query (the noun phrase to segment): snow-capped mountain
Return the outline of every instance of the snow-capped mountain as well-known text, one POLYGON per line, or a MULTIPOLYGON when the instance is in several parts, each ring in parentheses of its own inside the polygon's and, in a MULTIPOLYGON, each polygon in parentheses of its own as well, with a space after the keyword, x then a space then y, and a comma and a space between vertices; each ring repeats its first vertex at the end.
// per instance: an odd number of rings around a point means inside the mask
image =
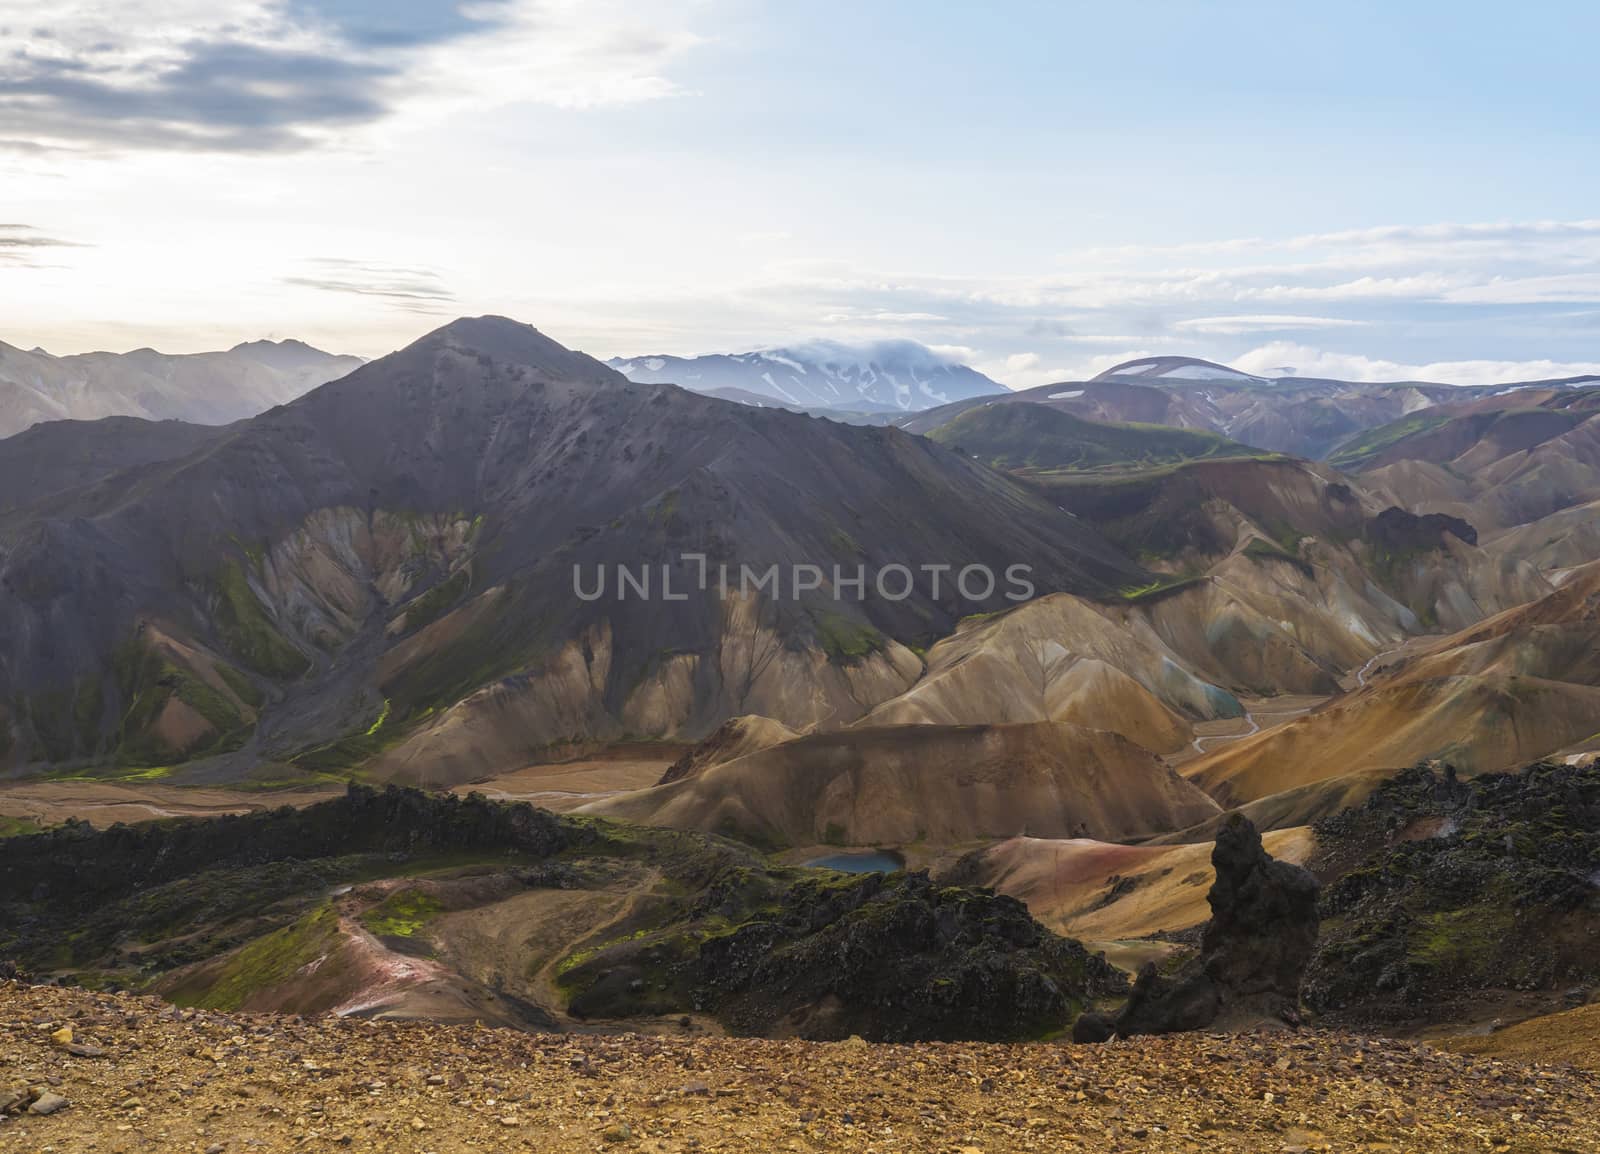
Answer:
MULTIPOLYGON (((1212 382, 1232 384, 1267 384, 1273 379, 1251 375, 1214 362, 1192 357, 1167 355, 1141 358, 1124 362, 1100 373, 1093 379, 1099 381, 1136 380, 1142 383, 1212 382)), ((1292 375, 1293 370, 1286 370, 1284 376, 1292 375)))
POLYGON ((688 358, 668 356, 613 358, 609 364, 634 380, 646 383, 670 383, 707 394, 733 388, 797 407, 874 412, 916 411, 960 400, 1008 391, 989 377, 913 341, 890 341, 858 346, 820 341, 795 346, 737 354, 717 354, 688 358))

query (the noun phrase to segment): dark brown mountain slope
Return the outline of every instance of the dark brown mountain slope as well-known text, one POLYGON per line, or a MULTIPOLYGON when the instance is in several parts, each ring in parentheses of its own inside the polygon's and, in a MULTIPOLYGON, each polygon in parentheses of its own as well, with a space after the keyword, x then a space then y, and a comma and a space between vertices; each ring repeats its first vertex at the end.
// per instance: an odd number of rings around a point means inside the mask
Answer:
MULTIPOLYGON (((640 385, 514 321, 486 318, 457 322, 300 399, 230 428, 182 458, 153 462, 35 502, 0 521, 0 699, 15 703, 5 727, 10 763, 91 761, 164 766, 203 753, 238 751, 215 766, 221 775, 299 754, 302 768, 329 768, 366 760, 430 718, 424 754, 468 771, 528 758, 553 742, 624 734, 701 734, 734 714, 760 712, 791 724, 844 723, 911 682, 921 664, 901 642, 929 642, 966 613, 1007 605, 1001 596, 964 604, 947 583, 937 600, 924 582, 905 600, 834 601, 825 591, 792 599, 786 572, 781 598, 695 592, 684 602, 576 598, 574 566, 592 583, 596 565, 674 566, 674 587, 685 590, 698 569, 683 553, 756 570, 796 562, 874 571, 890 564, 1029 564, 1038 590, 1104 591, 1141 578, 1138 567, 1048 501, 1001 475, 919 438, 720 402, 667 386, 640 385), (487 686, 461 713, 450 707, 487 686)), ((385 764, 402 768, 412 760, 400 746, 385 764)))
POLYGON ((24 509, 50 497, 103 480, 113 474, 183 457, 223 434, 223 429, 171 420, 157 422, 130 417, 111 417, 96 421, 55 421, 36 425, 26 431, 0 441, 0 519, 13 510, 24 509))

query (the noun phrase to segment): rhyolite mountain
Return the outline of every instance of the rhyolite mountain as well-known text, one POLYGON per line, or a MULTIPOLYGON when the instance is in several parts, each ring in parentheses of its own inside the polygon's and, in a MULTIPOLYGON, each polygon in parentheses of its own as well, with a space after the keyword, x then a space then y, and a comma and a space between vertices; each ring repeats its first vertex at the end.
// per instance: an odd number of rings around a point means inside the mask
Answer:
POLYGON ((1111 599, 1055 593, 963 627, 928 650, 924 675, 910 691, 870 711, 867 724, 1067 721, 1115 732, 1166 755, 1190 748, 1195 722, 1241 715, 1240 696, 1330 695, 1366 662, 1414 636, 1461 628, 1551 592, 1550 580, 1529 560, 1484 547, 1471 523, 1443 514, 1416 515, 1326 465, 1243 449, 1208 433, 1091 422, 1035 405, 1015 403, 971 410, 951 424, 953 448, 975 448, 1015 473, 1158 576, 1111 599))
POLYGON ((1488 532, 1513 528, 1600 498, 1600 388, 1533 388, 1440 406, 1371 430, 1340 448, 1331 460, 1340 467, 1361 474, 1368 484, 1384 487, 1408 507, 1464 517, 1488 532))
POLYGON ((857 346, 827 340, 740 354, 716 354, 687 358, 655 355, 612 359, 609 363, 631 379, 647 383, 673 383, 691 390, 732 397, 731 389, 804 408, 893 413, 925 409, 971 398, 1003 394, 1008 390, 985 375, 916 342, 900 340, 857 346))
POLYGON ((1228 745, 1186 766, 1183 772, 1214 797, 1234 805, 1372 770, 1391 769, 1434 758, 1446 760, 1465 773, 1499 772, 1564 750, 1600 732, 1600 561, 1575 570, 1556 590, 1394 657, 1378 661, 1358 688, 1287 724, 1228 745))
POLYGON ((1560 390, 1596 383, 1600 378, 1585 377, 1507 385, 1471 386, 1423 382, 1356 382, 1291 375, 1260 377, 1190 357, 1153 357, 1124 362, 1086 381, 1065 381, 990 397, 968 399, 898 418, 896 423, 912 432, 930 433, 977 406, 1017 403, 1044 405, 1087 420, 1152 424, 1214 433, 1257 449, 1282 452, 1313 459, 1325 458, 1368 431, 1438 407, 1511 394, 1532 388, 1560 390))
MULTIPOLYGON (((683 603, 629 597, 582 601, 574 593, 575 568, 591 586, 599 566, 653 567, 673 565, 676 591, 691 587, 695 552, 735 567, 799 563, 873 572, 891 564, 1030 565, 1037 589, 1103 593, 1145 579, 1141 568, 1042 495, 921 437, 718 401, 670 386, 642 384, 511 320, 461 320, 257 418, 200 434, 140 423, 77 487, 45 475, 0 520, 0 757, 9 765, 88 762, 165 766, 214 754, 208 771, 224 779, 262 761, 323 768, 373 759, 391 776, 464 778, 529 759, 555 743, 636 735, 701 735, 729 717, 754 711, 794 725, 843 724, 910 685, 923 671, 916 653, 968 614, 1004 607, 1003 586, 979 603, 921 581, 906 600, 834 600, 827 589, 793 599, 786 572, 781 596, 693 591, 683 603)), ((0 477, 24 474, 46 438, 64 458, 91 459, 101 427, 68 425, 0 443, 0 477)))
POLYGON ((97 352, 57 357, 38 349, 25 351, 0 342, 0 439, 42 422, 67 419, 94 419, 118 415, 158 420, 173 419, 203 424, 222 424, 247 417, 294 398, 316 386, 345 375, 362 363, 360 358, 328 354, 297 340, 248 342, 224 351, 170 356, 147 348, 121 354, 97 352))

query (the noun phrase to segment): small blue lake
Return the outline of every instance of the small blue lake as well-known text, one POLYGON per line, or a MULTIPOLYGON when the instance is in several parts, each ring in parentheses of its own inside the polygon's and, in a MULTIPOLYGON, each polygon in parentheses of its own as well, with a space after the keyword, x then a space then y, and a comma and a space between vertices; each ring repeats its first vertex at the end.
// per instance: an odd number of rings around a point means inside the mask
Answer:
POLYGON ((806 861, 802 864, 808 868, 819 868, 851 873, 892 873, 904 870, 906 864, 899 855, 885 851, 870 851, 866 852, 838 853, 806 861))

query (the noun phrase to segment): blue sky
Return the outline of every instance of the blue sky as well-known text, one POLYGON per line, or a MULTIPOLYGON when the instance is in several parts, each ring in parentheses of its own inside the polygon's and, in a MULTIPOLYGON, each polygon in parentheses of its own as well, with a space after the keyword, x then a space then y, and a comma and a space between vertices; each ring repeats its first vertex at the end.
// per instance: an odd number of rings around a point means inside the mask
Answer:
POLYGON ((597 354, 726 351, 807 339, 917 338, 1017 386, 1079 376, 1138 353, 1190 353, 1243 365, 1352 376, 1495 380, 1600 367, 1600 91, 1592 61, 1600 10, 1591 4, 937 3, 769 3, 758 0, 482 0, 468 4, 387 4, 374 0, 0 0, 0 338, 21 346, 197 349, 265 335, 300 336, 342 351, 376 355, 459 313, 506 312, 597 354))

